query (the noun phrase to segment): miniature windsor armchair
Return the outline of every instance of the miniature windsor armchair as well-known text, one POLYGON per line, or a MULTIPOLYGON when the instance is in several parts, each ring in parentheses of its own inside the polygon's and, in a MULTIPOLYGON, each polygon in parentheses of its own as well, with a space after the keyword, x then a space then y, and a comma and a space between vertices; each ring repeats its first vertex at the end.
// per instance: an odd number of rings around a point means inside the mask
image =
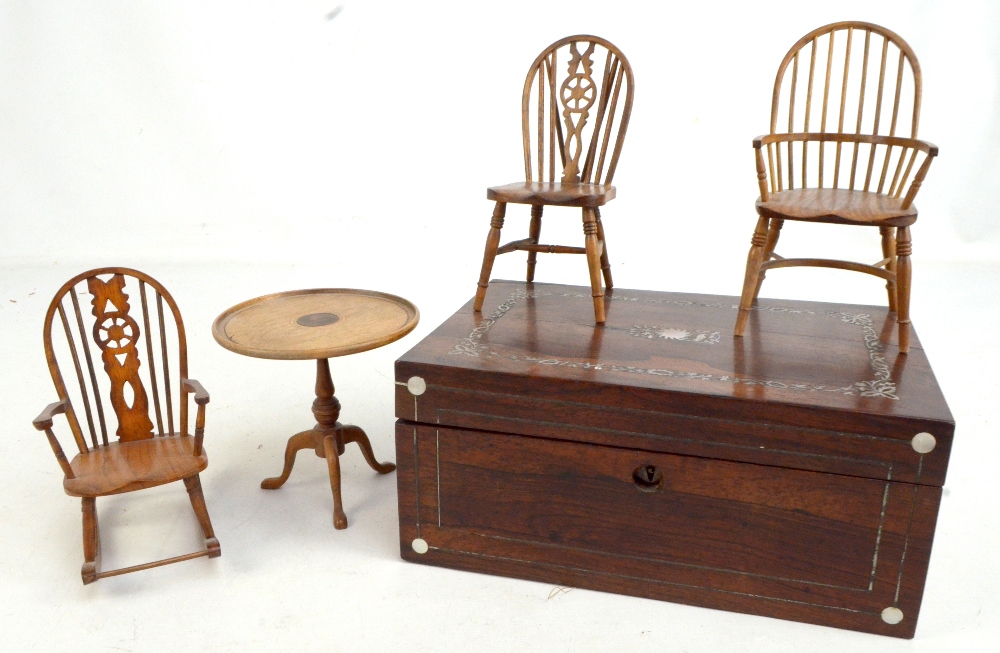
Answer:
POLYGON ((544 50, 529 68, 522 94, 522 134, 525 170, 525 181, 487 189, 487 199, 496 202, 491 221, 474 306, 475 311, 481 311, 495 256, 514 251, 528 251, 527 282, 533 282, 537 252, 585 254, 589 270, 596 322, 605 323, 604 290, 601 283, 602 272, 607 289, 613 285, 600 208, 615 197, 617 191, 611 184, 617 166, 630 116, 633 98, 633 77, 630 65, 620 50, 606 40, 593 36, 580 35, 561 39, 544 50), (542 214, 545 205, 582 208, 585 247, 539 244, 542 214), (508 203, 531 205, 529 237, 500 246, 500 236, 508 203))
POLYGON ((922 79, 919 64, 910 46, 893 32, 868 22, 838 22, 814 30, 794 44, 780 64, 773 89, 770 134, 753 139, 760 196, 755 205, 759 218, 751 241, 735 334, 741 337, 767 270, 785 267, 808 266, 854 270, 886 279, 889 309, 896 312, 899 352, 905 354, 909 347, 909 309, 911 274, 911 226, 918 217, 913 201, 938 150, 934 145, 916 139, 921 102, 922 79), (774 251, 785 220, 879 227, 883 259, 873 264, 814 258, 783 258, 774 251), (787 132, 779 133, 779 119, 787 115, 787 132))
POLYGON ((198 382, 188 377, 185 331, 181 315, 171 295, 154 279, 138 271, 122 268, 101 268, 80 274, 62 286, 49 306, 44 325, 44 348, 59 401, 49 405, 32 424, 44 432, 64 474, 63 488, 68 495, 82 498, 84 558, 82 573, 84 585, 104 578, 203 556, 218 557, 222 553, 208 514, 198 474, 209 464, 203 447, 205 408, 210 396, 198 382), (99 570, 100 543, 95 498, 157 486, 182 479, 206 540, 206 550, 112 571, 99 570), (64 413, 80 454, 68 461, 53 431, 53 417, 64 413), (192 394, 198 407, 194 435, 189 434, 188 395, 192 394), (66 386, 56 353, 72 361, 71 386, 66 386), (81 294, 88 294, 93 320, 83 315, 81 294), (95 356, 102 362, 108 379, 100 377, 95 369, 95 356), (131 314, 134 304, 141 305, 142 327, 131 314), (54 321, 59 320, 65 339, 54 337, 54 321), (170 357, 177 361, 176 376, 171 379, 170 357), (110 400, 111 411, 106 411, 102 396, 110 400), (82 405, 86 431, 77 410, 82 405), (108 441, 111 429, 119 440, 108 441), (146 363, 139 362, 145 352, 146 363))

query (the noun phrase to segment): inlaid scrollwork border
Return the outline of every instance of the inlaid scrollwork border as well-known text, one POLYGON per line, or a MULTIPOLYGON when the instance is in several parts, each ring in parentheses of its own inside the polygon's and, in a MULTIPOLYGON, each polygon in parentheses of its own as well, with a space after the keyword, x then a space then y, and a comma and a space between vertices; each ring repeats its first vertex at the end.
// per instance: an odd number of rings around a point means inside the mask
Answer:
MULTIPOLYGON (((656 368, 646 368, 587 361, 575 361, 535 356, 525 356, 500 352, 483 343, 483 338, 519 301, 541 297, 558 297, 591 298, 583 293, 516 289, 485 318, 469 335, 454 345, 449 354, 458 355, 499 357, 533 364, 668 377, 727 383, 734 385, 758 385, 771 388, 808 392, 822 392, 857 396, 898 400, 897 386, 891 377, 891 370, 884 354, 884 347, 874 326, 874 322, 869 314, 851 314, 838 311, 819 311, 781 307, 766 307, 754 306, 754 310, 826 316, 860 327, 863 341, 868 354, 873 376, 871 380, 854 382, 847 385, 833 384, 818 384, 758 379, 730 374, 708 374, 656 368)), ((614 295, 609 300, 739 310, 737 305, 717 302, 709 303, 690 300, 672 300, 614 295)), ((641 330, 648 328, 638 325, 632 329, 641 337, 648 337, 641 330)), ((679 342, 695 342, 692 340, 675 340, 679 342)))

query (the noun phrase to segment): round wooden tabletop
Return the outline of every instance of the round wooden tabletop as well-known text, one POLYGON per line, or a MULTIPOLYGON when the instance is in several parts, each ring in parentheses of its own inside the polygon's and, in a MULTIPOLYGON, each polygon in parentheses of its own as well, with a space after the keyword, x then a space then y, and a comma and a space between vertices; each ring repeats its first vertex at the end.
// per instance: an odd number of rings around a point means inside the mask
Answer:
POLYGON ((413 330, 419 321, 419 311, 411 302, 393 295, 374 291, 347 289, 313 289, 284 292, 265 296, 243 302, 223 312, 213 323, 213 336, 220 345, 239 354, 267 359, 322 359, 347 355, 373 349, 398 340, 413 330))

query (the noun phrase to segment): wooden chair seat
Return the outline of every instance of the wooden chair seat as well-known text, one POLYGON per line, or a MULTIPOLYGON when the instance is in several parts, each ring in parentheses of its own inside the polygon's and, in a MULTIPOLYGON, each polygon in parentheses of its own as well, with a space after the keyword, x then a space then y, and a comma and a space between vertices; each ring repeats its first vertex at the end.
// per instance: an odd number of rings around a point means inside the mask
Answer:
POLYGON ((75 456, 70 465, 75 478, 64 479, 64 489, 69 496, 86 497, 96 497, 127 492, 160 485, 190 477, 206 469, 208 462, 204 448, 199 456, 194 454, 194 438, 171 435, 130 442, 113 442, 106 446, 75 456))
POLYGON ((487 188, 487 200, 519 204, 596 208, 604 205, 616 197, 616 188, 610 185, 549 182, 520 182, 487 188))
POLYGON ((757 200, 756 206, 758 214, 769 219, 781 219, 855 225, 903 227, 911 225, 917 220, 917 209, 913 205, 902 209, 903 198, 895 199, 883 194, 854 190, 821 188, 809 188, 782 191, 770 194, 767 201, 757 200))

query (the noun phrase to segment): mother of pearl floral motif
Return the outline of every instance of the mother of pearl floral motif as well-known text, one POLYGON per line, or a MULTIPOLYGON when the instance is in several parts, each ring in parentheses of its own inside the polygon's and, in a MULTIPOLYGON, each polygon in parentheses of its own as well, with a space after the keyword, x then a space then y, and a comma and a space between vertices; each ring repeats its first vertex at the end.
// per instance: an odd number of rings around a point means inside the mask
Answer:
POLYGON ((661 339, 710 344, 716 344, 720 341, 721 333, 717 331, 693 330, 675 327, 635 325, 628 332, 630 336, 652 339, 661 339))
MULTIPOLYGON (((549 357, 521 356, 498 351, 482 341, 492 327, 522 300, 544 297, 572 297, 589 300, 591 295, 581 293, 515 289, 490 315, 486 317, 464 338, 454 345, 449 354, 455 355, 500 357, 532 364, 560 366, 593 370, 720 382, 736 385, 757 385, 780 389, 805 392, 820 392, 898 400, 897 388, 884 354, 884 347, 870 315, 774 306, 754 306, 751 310, 835 318, 844 323, 860 327, 875 378, 867 381, 855 381, 843 386, 839 383, 819 384, 751 378, 729 374, 705 374, 665 369, 652 369, 606 363, 596 360, 563 360, 549 357)), ((714 345, 720 342, 721 333, 717 331, 690 330, 673 327, 635 325, 627 331, 630 336, 652 339, 663 339, 714 345)), ((608 298, 613 301, 692 306, 721 310, 738 310, 738 304, 669 300, 634 297, 622 294, 608 298)))

